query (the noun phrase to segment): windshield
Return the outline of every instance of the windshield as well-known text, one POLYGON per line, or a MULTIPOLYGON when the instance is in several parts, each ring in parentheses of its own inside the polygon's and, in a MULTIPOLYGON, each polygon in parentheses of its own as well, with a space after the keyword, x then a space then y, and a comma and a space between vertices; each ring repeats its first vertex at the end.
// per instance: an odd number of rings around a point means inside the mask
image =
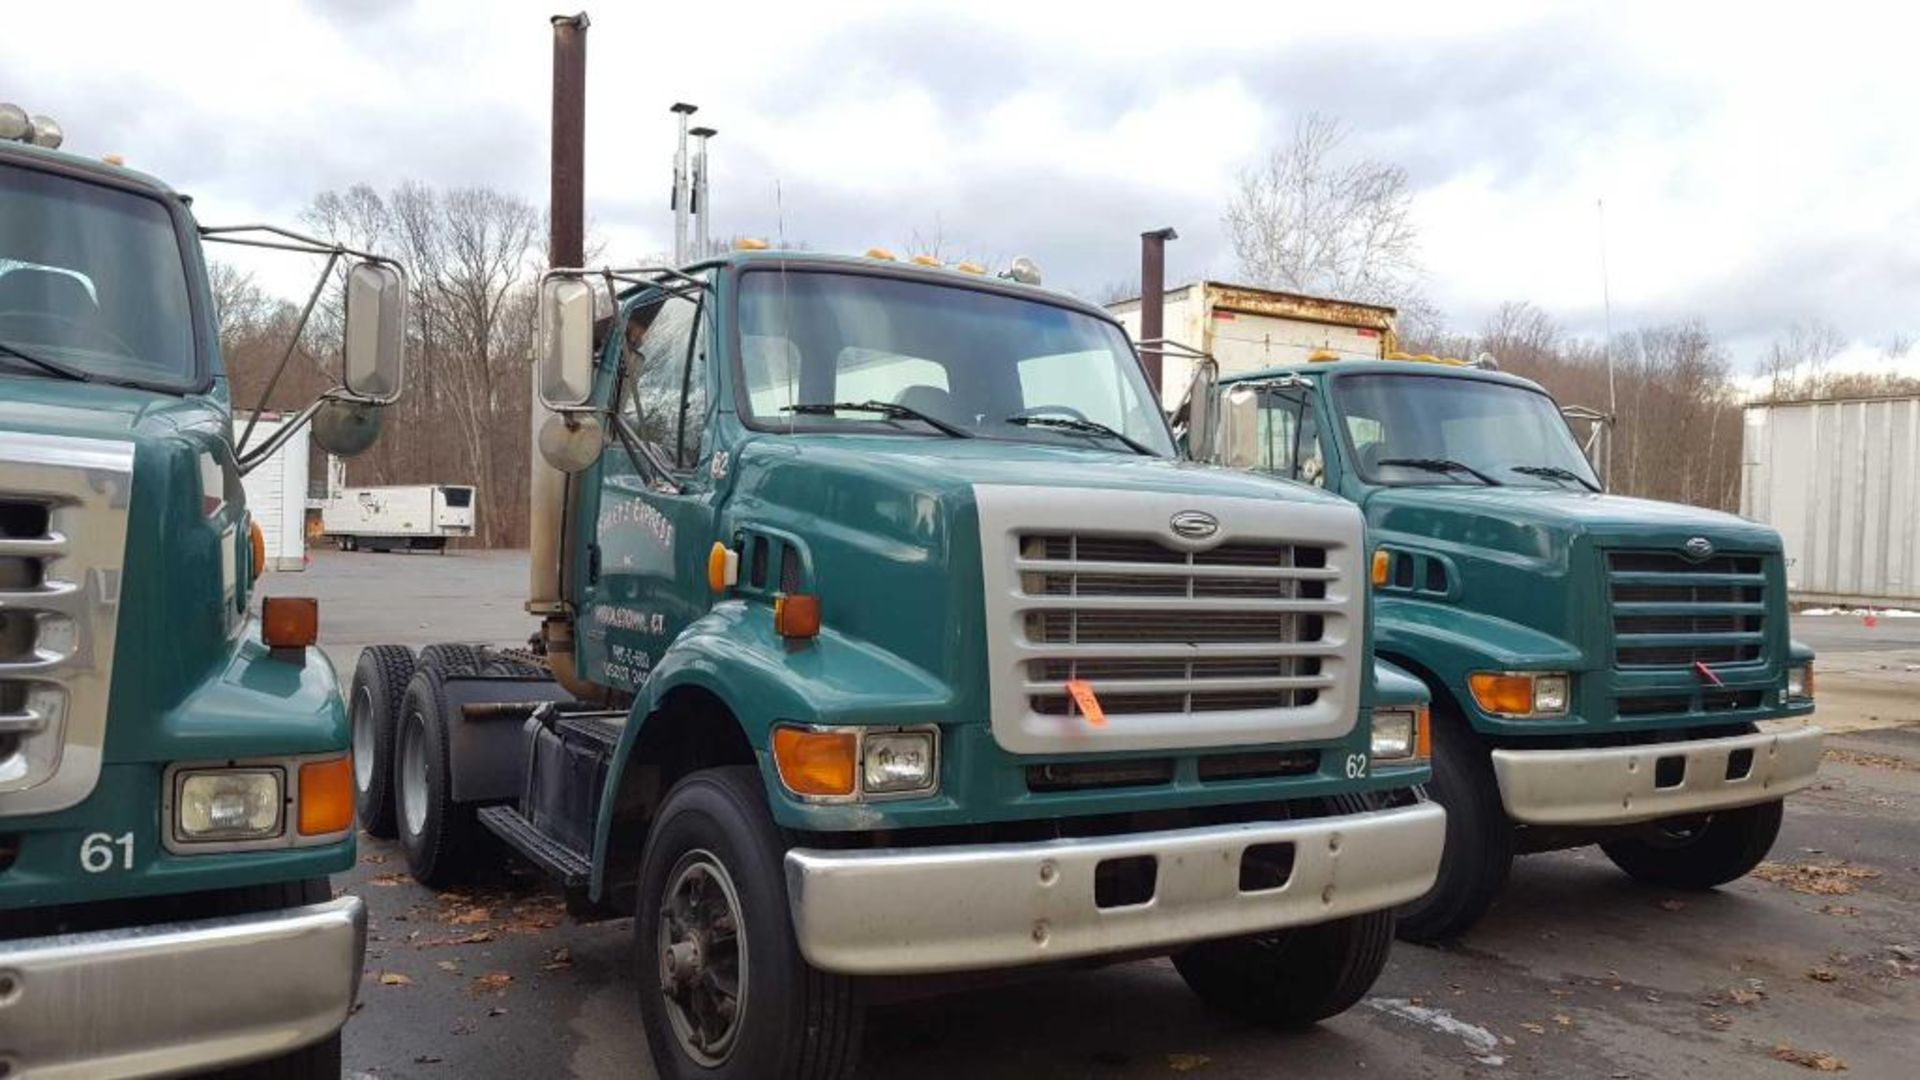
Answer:
POLYGON ((753 270, 742 275, 739 308, 742 407, 757 426, 974 436, 1173 456, 1173 442, 1131 347, 1115 324, 1071 309, 986 291, 878 276, 808 271, 753 270), (871 404, 871 411, 821 409, 832 404, 871 404))
MULTIPOLYGON (((0 164, 0 345, 88 376, 182 390, 197 382, 192 315, 182 254, 172 215, 160 200, 51 173, 0 164)), ((46 372, 8 349, 0 348, 0 372, 46 372)))
POLYGON ((1486 486, 1488 479, 1503 485, 1597 489, 1597 480, 1553 400, 1543 393, 1504 383, 1457 377, 1379 374, 1335 377, 1334 401, 1360 473, 1369 482, 1389 484, 1458 484, 1486 486))

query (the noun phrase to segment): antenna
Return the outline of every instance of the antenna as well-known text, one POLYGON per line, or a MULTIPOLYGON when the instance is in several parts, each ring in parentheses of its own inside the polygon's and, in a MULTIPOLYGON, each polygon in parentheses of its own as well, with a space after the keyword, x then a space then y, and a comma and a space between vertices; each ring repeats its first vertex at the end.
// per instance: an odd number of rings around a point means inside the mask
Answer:
POLYGON ((1617 416, 1617 397, 1613 351, 1613 332, 1611 320, 1610 289, 1607 254, 1604 208, 1604 197, 1596 200, 1599 232, 1599 252, 1603 294, 1604 342, 1603 353, 1606 363, 1609 399, 1607 423, 1609 427, 1603 476, 1603 483, 1611 490, 1611 473, 1614 455, 1613 450, 1612 427, 1617 416))
POLYGON ((784 236, 784 214, 781 181, 775 177, 776 220, 777 235, 780 247, 783 251, 786 247, 784 236))

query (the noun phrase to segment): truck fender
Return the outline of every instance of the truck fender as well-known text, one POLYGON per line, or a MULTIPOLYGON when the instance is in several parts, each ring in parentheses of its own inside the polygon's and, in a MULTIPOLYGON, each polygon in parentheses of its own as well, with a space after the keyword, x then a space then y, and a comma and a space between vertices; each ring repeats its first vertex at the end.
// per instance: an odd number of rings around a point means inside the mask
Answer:
POLYGON ((1374 635, 1377 654, 1388 657, 1421 657, 1421 666, 1442 682, 1458 701, 1468 701, 1467 675, 1479 670, 1579 670, 1583 665, 1582 653, 1573 644, 1519 624, 1452 606, 1386 597, 1377 598, 1374 635))
MULTIPOLYGON (((609 863, 616 807, 634 749, 647 725, 677 689, 697 688, 718 699, 737 721, 769 781, 768 734, 776 722, 813 725, 932 723, 949 715, 953 691, 936 677, 871 642, 826 629, 809 641, 790 641, 775 634, 767 605, 733 599, 722 601, 684 630, 655 664, 634 705, 612 760, 596 823, 592 896, 605 896, 604 869, 609 863)), ((776 820, 782 815, 782 801, 772 800, 776 820)))

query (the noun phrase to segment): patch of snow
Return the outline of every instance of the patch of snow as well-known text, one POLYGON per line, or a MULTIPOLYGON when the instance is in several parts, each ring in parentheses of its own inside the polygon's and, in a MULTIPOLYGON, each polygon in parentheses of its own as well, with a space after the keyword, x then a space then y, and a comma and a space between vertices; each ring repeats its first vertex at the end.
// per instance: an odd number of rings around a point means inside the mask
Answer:
POLYGON ((1364 1003, 1377 1011, 1392 1015, 1439 1033, 1459 1039, 1480 1063, 1492 1066, 1504 1065, 1504 1057, 1497 1053, 1501 1045, 1501 1038, 1485 1028, 1465 1022, 1445 1010, 1415 1004, 1408 999, 1371 997, 1364 1003))

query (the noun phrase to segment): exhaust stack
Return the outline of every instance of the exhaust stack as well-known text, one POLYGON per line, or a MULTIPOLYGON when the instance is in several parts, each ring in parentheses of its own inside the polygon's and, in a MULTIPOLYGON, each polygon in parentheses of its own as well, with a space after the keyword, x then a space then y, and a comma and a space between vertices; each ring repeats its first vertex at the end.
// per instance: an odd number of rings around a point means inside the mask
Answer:
POLYGON ((1160 344, 1164 337, 1165 275, 1165 242, 1178 238, 1174 228, 1168 227, 1142 233, 1141 265, 1140 334, 1142 360, 1149 382, 1156 396, 1162 396, 1163 354, 1160 344))
POLYGON ((678 144, 674 159, 674 176, 670 202, 675 214, 673 261, 675 266, 684 265, 688 260, 688 232, 689 218, 692 208, 692 195, 689 168, 688 140, 689 136, 688 118, 697 110, 697 106, 683 102, 672 105, 670 111, 678 115, 678 144))
POLYGON ((692 260, 704 259, 710 256, 710 205, 708 139, 717 134, 716 128, 704 127, 692 128, 690 133, 698 140, 692 166, 692 198, 691 209, 694 216, 694 244, 692 260))
MULTIPOLYGON (((556 16, 551 19, 553 47, 550 189, 549 261, 551 266, 578 266, 583 259, 584 235, 583 168, 584 164, 585 40, 589 22, 585 12, 571 16, 556 16)), ((537 452, 530 452, 528 612, 552 620, 565 612, 562 593, 564 545, 562 521, 568 478, 545 462, 537 452)), ((552 414, 542 406, 537 389, 530 397, 531 447, 537 447, 539 430, 552 414)))

